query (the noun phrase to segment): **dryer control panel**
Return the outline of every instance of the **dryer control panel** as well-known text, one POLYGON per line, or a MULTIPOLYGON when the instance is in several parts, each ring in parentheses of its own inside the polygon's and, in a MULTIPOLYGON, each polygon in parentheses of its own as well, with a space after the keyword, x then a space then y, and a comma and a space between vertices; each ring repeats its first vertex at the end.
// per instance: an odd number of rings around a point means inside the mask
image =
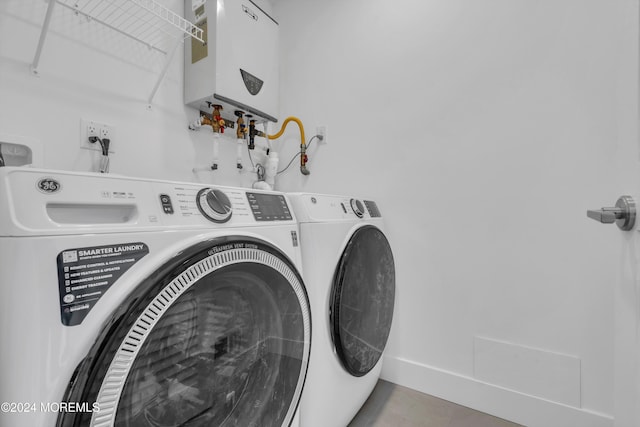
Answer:
POLYGON ((301 222, 334 221, 341 220, 368 220, 377 218, 381 218, 381 214, 375 201, 336 195, 311 194, 305 193, 294 193, 289 195, 294 206, 297 219, 301 222))

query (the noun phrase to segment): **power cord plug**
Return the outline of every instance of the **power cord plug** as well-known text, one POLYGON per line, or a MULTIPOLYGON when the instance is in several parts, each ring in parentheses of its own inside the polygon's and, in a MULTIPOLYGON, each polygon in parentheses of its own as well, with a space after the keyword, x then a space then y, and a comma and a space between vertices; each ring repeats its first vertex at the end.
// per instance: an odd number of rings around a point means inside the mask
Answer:
POLYGON ((109 154, 110 139, 105 138, 103 139, 99 139, 100 145, 101 143, 102 152, 103 156, 108 156, 109 154))
POLYGON ((88 138, 91 143, 99 142, 101 147, 102 159, 100 169, 100 173, 107 173, 109 170, 109 153, 110 139, 105 138, 101 139, 96 136, 92 136, 88 138))

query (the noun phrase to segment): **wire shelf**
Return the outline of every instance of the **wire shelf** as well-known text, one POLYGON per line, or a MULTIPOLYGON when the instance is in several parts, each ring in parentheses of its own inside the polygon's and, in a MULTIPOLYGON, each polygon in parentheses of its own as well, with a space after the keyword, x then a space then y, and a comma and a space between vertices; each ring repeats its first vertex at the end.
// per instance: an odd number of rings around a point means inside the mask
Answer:
POLYGON ((160 4, 154 0, 48 0, 49 2, 39 41, 31 68, 33 74, 38 76, 38 66, 48 31, 54 6, 59 5, 71 10, 77 15, 83 17, 88 20, 97 22, 156 51, 163 53, 167 56, 164 68, 148 99, 149 107, 157 90, 180 43, 190 37, 204 43, 203 30, 160 4))
POLYGON ((77 14, 100 23, 151 48, 167 54, 176 39, 181 39, 192 37, 204 43, 203 30, 153 0, 50 0, 72 10, 77 14))

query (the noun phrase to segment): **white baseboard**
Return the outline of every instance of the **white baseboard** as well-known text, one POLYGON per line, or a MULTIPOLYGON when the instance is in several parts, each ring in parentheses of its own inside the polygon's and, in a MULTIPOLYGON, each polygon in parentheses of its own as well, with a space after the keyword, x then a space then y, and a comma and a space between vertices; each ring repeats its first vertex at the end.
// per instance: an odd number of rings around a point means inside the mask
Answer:
POLYGON ((473 378, 392 356, 385 356, 381 378, 391 382, 511 421, 529 427, 613 427, 614 421, 612 416, 566 405, 479 381, 473 378))

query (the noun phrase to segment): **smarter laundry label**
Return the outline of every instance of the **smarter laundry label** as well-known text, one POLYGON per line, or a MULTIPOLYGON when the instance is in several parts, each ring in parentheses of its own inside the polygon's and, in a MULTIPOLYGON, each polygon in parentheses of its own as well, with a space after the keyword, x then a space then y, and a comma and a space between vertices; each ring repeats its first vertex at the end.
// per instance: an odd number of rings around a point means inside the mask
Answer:
POLYGON ((67 326, 73 326, 81 323, 95 304, 114 283, 131 267, 142 258, 150 252, 146 244, 140 242, 130 243, 69 249, 60 253, 57 258, 61 319, 62 323, 67 326))

